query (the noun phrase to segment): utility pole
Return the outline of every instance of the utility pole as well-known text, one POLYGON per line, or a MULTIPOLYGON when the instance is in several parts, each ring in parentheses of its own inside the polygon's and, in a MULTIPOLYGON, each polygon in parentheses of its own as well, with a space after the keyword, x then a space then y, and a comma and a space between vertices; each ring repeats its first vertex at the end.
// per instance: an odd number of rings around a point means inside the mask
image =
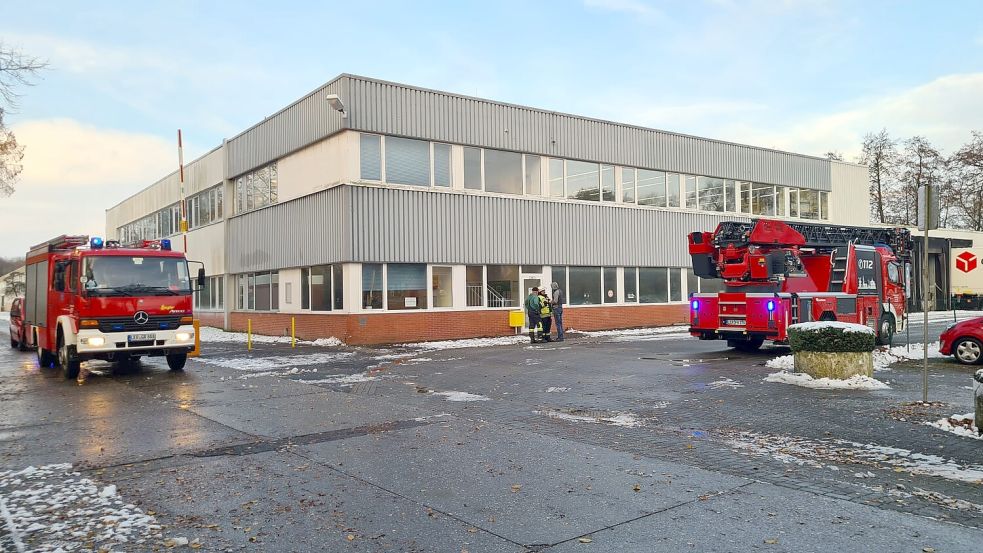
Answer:
POLYGON ((187 242, 188 221, 185 195, 184 174, 183 153, 182 132, 179 128, 177 132, 178 146, 179 170, 180 192, 180 228, 183 238, 183 252, 188 253, 187 242))

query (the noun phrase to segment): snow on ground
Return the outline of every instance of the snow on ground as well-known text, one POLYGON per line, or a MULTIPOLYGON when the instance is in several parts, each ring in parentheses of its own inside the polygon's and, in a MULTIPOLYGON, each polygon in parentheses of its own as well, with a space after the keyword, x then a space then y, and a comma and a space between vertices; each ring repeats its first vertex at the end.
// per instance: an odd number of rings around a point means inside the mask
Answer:
MULTIPOLYGON (((873 353, 873 363, 875 372, 889 370, 892 364, 910 360, 918 360, 923 359, 924 351, 924 345, 920 343, 914 343, 909 346, 895 346, 888 349, 883 348, 875 349, 873 353)), ((765 362, 766 367, 790 372, 794 370, 794 356, 790 354, 773 358, 765 362)), ((928 345, 929 358, 943 358, 947 357, 939 352, 939 342, 934 342, 928 345)))
POLYGON ((643 425, 644 421, 636 415, 631 413, 620 413, 604 415, 600 414, 592 414, 584 412, 568 412, 552 410, 545 410, 543 411, 534 411, 534 413, 544 415, 550 418, 576 422, 601 423, 615 426, 630 427, 638 427, 643 425))
POLYGON ((737 451, 754 456, 769 456, 782 462, 838 470, 837 464, 850 466, 854 473, 858 468, 899 470, 916 475, 931 476, 971 483, 983 483, 983 465, 963 464, 936 455, 916 453, 910 450, 836 439, 814 440, 809 438, 742 432, 727 439, 725 443, 737 451))
POLYGON ((196 359, 202 363, 242 371, 265 371, 309 365, 313 365, 346 359, 353 356, 353 352, 316 352, 301 354, 277 356, 253 357, 213 357, 203 356, 196 359))
POLYGON ((794 370, 794 356, 790 354, 773 358, 766 361, 765 366, 769 368, 782 370, 786 371, 790 371, 794 370))
POLYGON ((548 387, 546 390, 547 393, 562 392, 566 392, 570 390, 570 388, 568 387, 548 387))
MULTIPOLYGON (((214 327, 201 326, 199 332, 201 341, 207 343, 240 343, 245 344, 247 341, 247 334, 240 332, 230 332, 214 327)), ((271 336, 252 334, 252 343, 281 344, 290 344, 292 339, 288 336, 271 336)), ((343 345, 342 341, 334 337, 327 338, 319 338, 313 341, 297 340, 297 344, 320 346, 338 346, 343 345)))
POLYGON ((875 334, 873 329, 863 325, 852 323, 848 323, 840 321, 814 321, 810 322, 806 322, 789 325, 788 329, 796 329, 806 331, 817 331, 826 328, 831 328, 840 329, 846 332, 870 334, 875 334))
POLYGON ((721 378, 713 382, 706 384, 706 388, 715 389, 729 388, 734 389, 744 387, 744 385, 740 383, 729 378, 721 378))
POLYGON ((974 413, 968 413, 964 414, 955 414, 949 417, 933 422, 925 422, 924 424, 937 428, 946 432, 952 433, 962 437, 983 440, 983 436, 979 434, 978 429, 974 420, 974 413))
POLYGON ((781 371, 767 375, 764 379, 765 382, 782 383, 817 389, 841 389, 872 390, 887 389, 891 388, 885 383, 864 375, 857 375, 844 380, 825 378, 816 379, 805 373, 797 373, 781 371))
POLYGON ((71 464, 53 464, 37 467, 32 466, 18 471, 0 471, 0 498, 7 535, 0 535, 0 550, 7 551, 5 543, 15 550, 27 550, 41 552, 88 550, 111 551, 117 546, 151 551, 162 537, 161 527, 154 518, 135 506, 124 502, 114 485, 101 487, 95 482, 73 471, 71 464))
POLYGON ((688 326, 670 326, 666 327, 656 327, 616 330, 596 331, 578 331, 568 328, 568 332, 578 333, 590 338, 600 338, 610 342, 623 342, 646 341, 675 339, 683 335, 688 335, 688 326))
POLYGON ((306 384, 331 384, 340 385, 344 387, 353 385, 358 383, 378 380, 382 376, 376 375, 371 375, 366 372, 349 375, 342 374, 334 375, 328 375, 323 378, 308 380, 297 380, 306 384))
POLYGON ((487 401, 491 398, 481 395, 458 391, 442 391, 440 392, 431 392, 432 395, 441 396, 448 401, 459 402, 487 401))
POLYGON ((402 347, 418 349, 428 351, 437 351, 451 349, 471 348, 510 345, 522 343, 527 343, 529 339, 528 335, 522 334, 517 335, 487 338, 477 338, 413 343, 403 344, 402 347))

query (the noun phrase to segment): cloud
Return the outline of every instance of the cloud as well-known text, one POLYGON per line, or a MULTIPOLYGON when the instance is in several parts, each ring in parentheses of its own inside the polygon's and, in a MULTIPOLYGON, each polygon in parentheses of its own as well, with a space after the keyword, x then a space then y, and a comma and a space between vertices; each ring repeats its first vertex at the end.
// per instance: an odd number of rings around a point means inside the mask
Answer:
POLYGON ((14 127, 18 142, 26 146, 23 171, 15 193, 3 200, 4 216, 0 221, 0 256, 21 256, 32 245, 62 233, 103 234, 105 227, 105 209, 147 186, 174 169, 177 163, 176 146, 158 136, 96 127, 70 119, 30 120, 14 127))
POLYGON ((864 134, 886 128, 894 137, 905 138, 917 135, 923 136, 945 152, 951 152, 969 140, 971 131, 983 129, 983 110, 979 110, 979 99, 983 97, 983 73, 945 75, 927 83, 890 94, 856 100, 841 110, 823 114, 814 114, 787 121, 784 125, 773 122, 764 123, 746 119, 721 128, 717 136, 737 141, 816 155, 832 150, 842 151, 851 159, 858 156, 864 134))

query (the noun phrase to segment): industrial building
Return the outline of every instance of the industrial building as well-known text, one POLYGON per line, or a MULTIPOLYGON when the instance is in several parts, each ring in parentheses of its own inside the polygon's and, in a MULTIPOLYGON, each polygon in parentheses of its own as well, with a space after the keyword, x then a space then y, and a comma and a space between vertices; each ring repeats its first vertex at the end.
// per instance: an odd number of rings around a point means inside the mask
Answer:
MULTIPOLYGON (((695 230, 712 230, 719 221, 764 216, 848 225, 867 225, 869 205, 866 167, 853 164, 497 102, 343 74, 188 164, 185 170, 188 217, 188 258, 205 262, 209 285, 196 296, 196 306, 204 323, 242 331, 249 319, 255 332, 284 335, 294 317, 300 338, 335 337, 356 345, 512 334, 507 313, 519 307, 528 287, 557 281, 567 291, 566 326, 583 330, 624 328, 686 321, 687 294, 714 287, 692 276, 685 235, 695 230)), ((124 241, 170 237, 179 248, 180 188, 176 171, 106 211, 106 235, 124 241)))

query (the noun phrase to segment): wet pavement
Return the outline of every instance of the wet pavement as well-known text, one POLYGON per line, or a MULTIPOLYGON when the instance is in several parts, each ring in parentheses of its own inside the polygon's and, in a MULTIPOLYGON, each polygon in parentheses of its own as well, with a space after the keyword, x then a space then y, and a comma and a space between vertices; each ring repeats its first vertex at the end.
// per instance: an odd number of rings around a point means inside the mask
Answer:
MULTIPOLYGON (((109 539, 97 528, 71 533, 78 526, 69 515, 58 532, 26 526, 0 528, 0 550, 43 549, 59 540, 65 550, 338 551, 824 551, 847 548, 868 551, 980 551, 983 537, 983 442, 946 433, 922 423, 972 410, 971 370, 946 359, 931 359, 929 406, 912 403, 921 398, 921 364, 910 361, 874 375, 891 389, 872 391, 815 390, 761 380, 776 370, 763 366, 781 347, 748 355, 680 334, 609 334, 533 346, 526 343, 459 349, 306 347, 260 344, 251 352, 236 343, 206 344, 205 356, 176 374, 157 358, 118 371, 106 363, 92 363, 83 382, 67 381, 52 369, 38 370, 32 353, 0 351, 0 500, 17 507, 33 477, 52 487, 73 480, 151 520, 141 521, 142 543, 109 539), (65 463, 64 474, 13 476, 24 469, 65 463)), ((100 525, 118 529, 121 523, 111 517, 100 525)), ((935 336, 947 322, 934 321, 935 336)))

